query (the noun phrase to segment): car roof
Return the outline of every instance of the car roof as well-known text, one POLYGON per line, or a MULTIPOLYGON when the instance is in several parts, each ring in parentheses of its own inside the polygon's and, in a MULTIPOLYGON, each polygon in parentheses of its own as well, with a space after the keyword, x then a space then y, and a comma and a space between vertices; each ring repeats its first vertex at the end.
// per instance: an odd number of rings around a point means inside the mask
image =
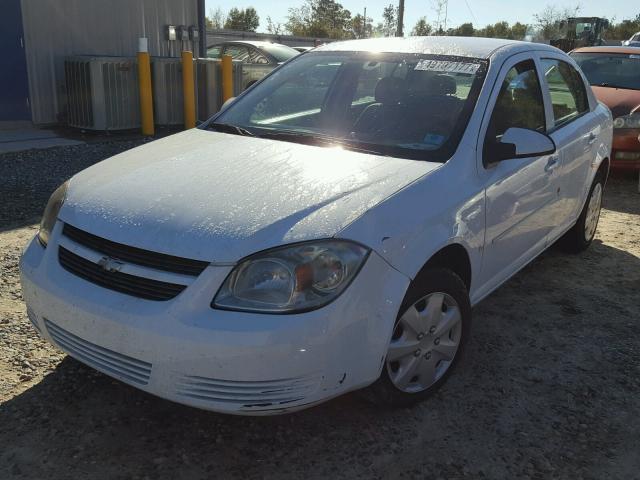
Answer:
POLYGON ((217 46, 227 44, 244 44, 253 46, 257 47, 276 46, 287 46, 282 44, 265 41, 240 40, 239 40, 233 40, 229 41, 224 41, 212 46, 217 46))
POLYGON ((624 46, 600 46, 598 47, 586 47, 575 49, 570 53, 607 53, 630 54, 640 54, 640 47, 624 46))
POLYGON ((331 43, 318 47, 313 51, 360 51, 394 53, 410 53, 444 55, 448 55, 475 58, 487 59, 498 53, 508 55, 526 51, 541 50, 560 52, 557 48, 542 44, 503 39, 473 37, 430 36, 426 37, 391 37, 344 41, 331 43))

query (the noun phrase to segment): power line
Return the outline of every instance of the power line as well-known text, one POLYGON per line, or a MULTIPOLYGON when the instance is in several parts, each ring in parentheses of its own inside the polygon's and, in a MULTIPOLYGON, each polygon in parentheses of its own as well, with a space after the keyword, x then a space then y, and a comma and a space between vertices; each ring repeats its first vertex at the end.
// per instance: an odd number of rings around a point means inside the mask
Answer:
POLYGON ((473 19, 473 21, 477 23, 477 20, 467 0, 464 0, 468 10, 471 15, 473 19))

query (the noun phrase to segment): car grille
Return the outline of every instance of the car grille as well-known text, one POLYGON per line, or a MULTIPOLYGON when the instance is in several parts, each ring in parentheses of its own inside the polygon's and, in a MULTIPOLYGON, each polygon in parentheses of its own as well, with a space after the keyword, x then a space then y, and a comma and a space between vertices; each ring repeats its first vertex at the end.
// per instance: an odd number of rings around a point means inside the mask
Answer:
POLYGON ((75 358, 93 368, 106 374, 127 382, 142 386, 148 384, 152 368, 152 364, 113 351, 99 346, 85 340, 67 331, 45 318, 44 323, 49 335, 58 346, 75 358))
POLYGON ((34 311, 29 307, 27 307, 27 314, 28 318, 38 333, 41 333, 41 330, 38 324, 38 320, 36 315, 34 311))
POLYGON ((185 376, 178 383, 178 395, 207 403, 216 403, 233 404, 244 408, 277 406, 301 400, 313 392, 318 384, 320 377, 314 376, 275 380, 247 382, 214 379, 196 376, 185 376))
MULTIPOLYGON (((150 251, 122 244, 105 239, 79 229, 69 224, 65 224, 62 231, 63 237, 87 249, 118 261, 182 276, 177 278, 179 283, 172 283, 170 278, 157 279, 115 271, 109 271, 94 261, 85 258, 60 245, 58 254, 60 263, 66 270, 97 285, 129 295, 150 300, 162 301, 172 299, 184 290, 189 282, 183 276, 197 277, 208 266, 208 262, 179 257, 150 251)), ((155 275, 150 274, 149 277, 157 277, 157 271, 155 275)))
POLYGON ((118 260, 169 272, 186 275, 197 276, 208 266, 208 262, 184 258, 150 251, 122 244, 105 239, 76 228, 69 224, 65 224, 62 231, 63 235, 78 243, 90 249, 104 254, 118 260))
POLYGON ((100 286, 129 295, 150 300, 161 301, 169 300, 175 297, 185 289, 186 285, 175 284, 132 275, 120 272, 111 272, 104 269, 99 265, 76 254, 59 245, 58 250, 59 262, 64 269, 77 276, 100 286))

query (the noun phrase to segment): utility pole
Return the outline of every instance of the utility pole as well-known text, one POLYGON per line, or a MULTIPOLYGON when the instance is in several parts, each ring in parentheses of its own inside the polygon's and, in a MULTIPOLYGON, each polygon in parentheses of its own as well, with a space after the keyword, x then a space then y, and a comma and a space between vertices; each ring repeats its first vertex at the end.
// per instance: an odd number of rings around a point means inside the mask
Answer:
POLYGON ((399 0, 398 14, 397 19, 397 29, 396 36, 399 37, 403 37, 403 29, 404 7, 404 0, 399 0))
POLYGON ((445 0, 445 12, 444 27, 445 33, 447 30, 448 10, 448 0, 445 0))
POLYGON ((363 33, 362 38, 367 38, 367 9, 365 5, 364 9, 363 26, 363 33))

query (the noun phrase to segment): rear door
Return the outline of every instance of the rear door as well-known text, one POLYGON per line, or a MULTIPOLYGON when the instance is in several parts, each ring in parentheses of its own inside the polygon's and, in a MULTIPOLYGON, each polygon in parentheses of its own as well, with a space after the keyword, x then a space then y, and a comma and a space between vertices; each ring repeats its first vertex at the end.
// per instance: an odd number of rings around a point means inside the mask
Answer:
POLYGON ((559 169, 560 184, 559 199, 557 207, 557 218, 561 219, 552 237, 561 234, 577 217, 582 207, 582 201, 592 162, 595 157, 594 145, 600 129, 599 123, 591 113, 591 108, 583 79, 576 69, 560 55, 545 53, 539 61, 544 72, 543 89, 549 115, 547 120, 549 125, 548 133, 556 143, 561 165, 559 169))
POLYGON ((0 70, 0 121, 11 120, 31 120, 31 114, 28 97, 28 81, 25 54, 20 0, 3 0, 0 15, 0 45, 2 45, 2 66, 0 70))
MULTIPOLYGON (((479 148, 482 156, 479 168, 486 190, 486 220, 485 249, 480 283, 494 287, 502 282, 543 250, 546 246, 547 236, 557 221, 553 213, 556 206, 559 181, 557 171, 558 159, 555 154, 526 158, 504 160, 496 163, 489 157, 484 148, 479 148)), ((479 147, 500 139, 502 134, 512 127, 532 129, 544 133, 547 127, 547 118, 543 100, 540 70, 535 58, 530 54, 521 54, 510 58, 501 70, 480 131, 479 147)))

